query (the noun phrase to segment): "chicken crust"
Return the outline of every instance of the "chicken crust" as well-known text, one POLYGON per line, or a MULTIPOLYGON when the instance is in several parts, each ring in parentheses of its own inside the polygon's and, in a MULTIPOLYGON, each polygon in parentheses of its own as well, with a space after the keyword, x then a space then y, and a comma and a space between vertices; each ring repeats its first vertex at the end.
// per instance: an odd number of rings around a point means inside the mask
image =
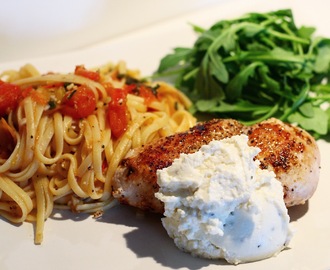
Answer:
POLYGON ((274 171, 278 180, 282 183, 284 194, 284 200, 287 207, 305 203, 314 193, 318 184, 320 169, 320 152, 317 144, 314 138, 306 131, 298 127, 282 122, 276 118, 272 118, 252 126, 247 129, 247 134, 249 138, 249 144, 260 148, 261 152, 256 157, 260 162, 260 168, 274 171))
POLYGON ((260 168, 274 171, 277 178, 283 185, 284 199, 287 207, 303 203, 311 197, 316 189, 319 177, 320 165, 320 153, 316 142, 312 136, 304 130, 282 122, 273 118, 258 124, 248 127, 233 119, 215 119, 197 124, 186 132, 178 133, 158 140, 133 151, 130 155, 123 160, 116 171, 112 180, 112 193, 121 203, 158 213, 163 213, 163 204, 154 195, 159 189, 156 171, 169 166, 183 153, 187 154, 196 152, 204 145, 213 140, 219 140, 236 135, 245 134, 249 136, 249 145, 258 147, 262 150, 256 157, 260 162, 260 168))

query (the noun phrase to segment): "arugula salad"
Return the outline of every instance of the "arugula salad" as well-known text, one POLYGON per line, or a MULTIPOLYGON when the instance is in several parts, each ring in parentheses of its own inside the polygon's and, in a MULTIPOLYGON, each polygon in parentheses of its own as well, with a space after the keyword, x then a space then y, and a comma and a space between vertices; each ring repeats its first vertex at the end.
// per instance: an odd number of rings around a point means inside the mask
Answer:
POLYGON ((297 28, 291 9, 261 13, 250 13, 234 20, 222 20, 216 23, 208 29, 204 29, 196 25, 191 26, 198 36, 192 47, 177 47, 169 54, 162 58, 157 71, 153 74, 153 78, 161 78, 172 83, 179 89, 189 96, 194 103, 191 109, 192 113, 213 114, 218 117, 234 118, 248 125, 273 117, 287 122, 294 123, 309 131, 315 136, 327 135, 329 131, 330 110, 328 104, 330 100, 330 84, 329 80, 330 68, 330 39, 314 36, 316 28, 303 26, 297 28))

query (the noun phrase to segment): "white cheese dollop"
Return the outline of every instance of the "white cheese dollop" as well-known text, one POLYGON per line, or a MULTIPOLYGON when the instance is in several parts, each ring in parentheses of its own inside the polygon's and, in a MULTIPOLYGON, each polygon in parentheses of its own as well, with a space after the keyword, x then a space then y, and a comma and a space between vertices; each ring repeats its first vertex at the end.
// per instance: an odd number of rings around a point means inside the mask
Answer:
POLYGON ((261 149, 248 146, 248 137, 244 135, 238 135, 218 141, 213 141, 206 145, 202 146, 198 152, 191 154, 182 154, 168 167, 157 171, 158 183, 160 187, 156 197, 164 203, 165 210, 162 222, 168 234, 179 248, 194 255, 214 259, 225 259, 230 263, 236 264, 264 259, 278 254, 282 249, 286 247, 292 235, 289 223, 289 217, 283 199, 283 190, 281 184, 275 177, 273 172, 259 168, 259 161, 254 159, 261 149))

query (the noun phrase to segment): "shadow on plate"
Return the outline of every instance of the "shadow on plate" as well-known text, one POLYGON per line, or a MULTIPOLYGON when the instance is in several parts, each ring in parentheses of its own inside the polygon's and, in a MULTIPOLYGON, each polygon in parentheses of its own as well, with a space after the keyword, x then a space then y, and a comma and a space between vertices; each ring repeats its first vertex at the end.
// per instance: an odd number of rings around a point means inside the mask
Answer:
POLYGON ((75 213, 69 210, 62 210, 54 209, 52 214, 50 218, 54 220, 71 220, 76 222, 81 221, 83 221, 89 218, 90 218, 91 215, 90 214, 82 213, 75 213))
POLYGON ((308 211, 309 206, 309 202, 307 201, 305 204, 293 206, 288 208, 288 212, 291 221, 296 221, 303 217, 308 211))
MULTIPOLYGON (((198 270, 210 266, 223 266, 229 264, 224 260, 211 260, 195 257, 178 249, 171 238, 167 234, 161 223, 161 215, 145 212, 129 206, 121 205, 117 205, 108 210, 99 218, 94 221, 125 226, 132 228, 129 232, 123 235, 126 241, 127 247, 139 258, 152 258, 157 263, 165 267, 172 269, 179 269, 184 268, 194 270, 198 270)), ((90 217, 90 214, 75 214, 70 211, 64 210, 62 211, 56 210, 51 218, 57 220, 65 220, 82 221, 90 217)), ((304 216, 308 211, 308 201, 303 205, 290 207, 288 211, 291 221, 296 221, 304 216)))
POLYGON ((210 265, 211 264, 215 266, 219 265, 228 265, 224 260, 209 260, 195 257, 178 249, 171 238, 167 234, 161 223, 161 215, 154 214, 141 211, 128 206, 119 205, 106 212, 100 219, 96 221, 133 227, 134 229, 124 235, 128 248, 134 252, 138 258, 143 258, 150 257, 154 259, 156 263, 168 268, 175 269, 185 268, 193 270, 201 269, 210 265))

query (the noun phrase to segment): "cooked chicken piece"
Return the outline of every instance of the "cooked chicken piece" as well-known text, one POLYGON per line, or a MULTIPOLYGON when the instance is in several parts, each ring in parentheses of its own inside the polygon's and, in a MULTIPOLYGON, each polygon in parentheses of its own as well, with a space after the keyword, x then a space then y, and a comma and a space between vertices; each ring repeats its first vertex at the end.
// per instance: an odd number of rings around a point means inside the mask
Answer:
POLYGON ((163 205, 154 195, 158 190, 156 171, 171 165, 174 159, 179 157, 180 153, 193 153, 199 150, 201 146, 213 140, 218 140, 235 135, 248 134, 250 145, 259 147, 261 151, 256 158, 260 160, 260 167, 273 170, 283 185, 284 197, 287 206, 290 206, 303 203, 311 197, 316 188, 319 176, 320 156, 318 147, 313 137, 304 131, 275 119, 271 119, 250 127, 245 126, 233 119, 217 119, 198 124, 186 132, 176 134, 159 140, 134 151, 131 155, 123 160, 116 172, 112 181, 113 196, 122 203, 154 212, 163 213, 163 205))
POLYGON ((247 133, 250 145, 259 147, 262 151, 255 157, 261 162, 260 167, 263 169, 268 169, 274 171, 278 180, 282 183, 284 191, 284 200, 287 207, 305 203, 314 193, 318 184, 320 168, 320 153, 316 142, 310 134, 300 128, 284 123, 277 119, 273 118, 252 126, 248 129, 247 133))
POLYGON ((117 169, 112 181, 113 196, 123 203, 143 209, 161 213, 163 212, 163 205, 154 195, 158 190, 156 171, 171 165, 174 159, 179 157, 180 153, 193 153, 199 150, 201 146, 207 144, 213 140, 218 140, 235 135, 241 134, 244 126, 239 121, 231 120, 214 120, 196 125, 187 132, 179 133, 168 137, 162 138, 133 152, 131 156, 123 160, 119 168, 117 169))

